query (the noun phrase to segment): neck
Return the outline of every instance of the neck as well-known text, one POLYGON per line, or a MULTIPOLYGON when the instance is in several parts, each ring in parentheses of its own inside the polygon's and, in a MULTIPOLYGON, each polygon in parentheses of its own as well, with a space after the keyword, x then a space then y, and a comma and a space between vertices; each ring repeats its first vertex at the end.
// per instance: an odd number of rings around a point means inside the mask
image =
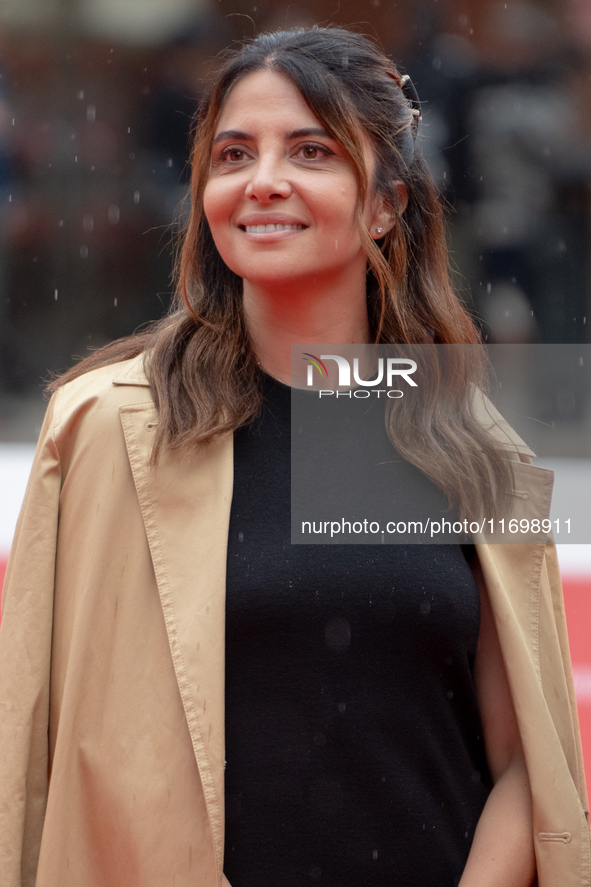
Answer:
POLYGON ((302 282, 295 286, 260 287, 244 280, 244 310, 247 327, 258 359, 263 369, 277 379, 291 385, 291 346, 295 344, 365 344, 370 342, 364 275, 361 286, 354 288, 344 280, 329 286, 318 286, 315 280, 302 282))

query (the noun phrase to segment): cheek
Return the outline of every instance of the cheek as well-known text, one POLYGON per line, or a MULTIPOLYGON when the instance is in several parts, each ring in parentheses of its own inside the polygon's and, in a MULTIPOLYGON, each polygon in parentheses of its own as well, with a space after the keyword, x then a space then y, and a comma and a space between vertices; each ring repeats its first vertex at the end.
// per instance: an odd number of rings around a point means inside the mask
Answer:
POLYGON ((234 204, 232 198, 231 189, 222 181, 214 179, 207 183, 204 192, 203 200, 204 212, 211 229, 213 233, 223 225, 228 223, 234 204))
POLYGON ((216 199, 215 188, 209 183, 206 184, 203 195, 203 205, 204 213, 210 227, 213 231, 215 224, 215 220, 218 204, 218 200, 216 199))
POLYGON ((356 216, 357 204, 357 190, 355 182, 341 186, 338 192, 332 194, 332 209, 330 214, 334 225, 339 227, 343 233, 348 232, 349 236, 354 234, 358 236, 356 216))

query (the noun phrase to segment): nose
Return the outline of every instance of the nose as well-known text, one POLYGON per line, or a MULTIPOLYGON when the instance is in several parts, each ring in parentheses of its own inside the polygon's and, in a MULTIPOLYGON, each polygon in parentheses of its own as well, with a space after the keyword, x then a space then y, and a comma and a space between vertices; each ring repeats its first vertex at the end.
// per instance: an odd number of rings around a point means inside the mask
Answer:
POLYGON ((292 189, 285 167, 281 159, 270 156, 259 157, 258 161, 252 168, 252 173, 246 187, 246 197, 252 200, 256 200, 263 204, 272 202, 278 199, 285 199, 290 196, 292 189))

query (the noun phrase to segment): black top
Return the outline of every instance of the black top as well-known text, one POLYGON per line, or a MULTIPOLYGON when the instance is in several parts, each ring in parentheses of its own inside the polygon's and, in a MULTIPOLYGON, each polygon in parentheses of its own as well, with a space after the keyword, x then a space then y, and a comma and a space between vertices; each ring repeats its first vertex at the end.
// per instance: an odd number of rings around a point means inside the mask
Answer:
MULTIPOLYGON (((290 388, 266 378, 264 411, 255 425, 235 432, 235 474, 228 549, 226 648, 226 842, 224 869, 233 887, 299 887, 314 882, 331 887, 451 887, 458 884, 490 785, 472 674, 480 620, 478 590, 460 545, 290 545, 290 388)), ((385 433, 383 418, 376 428, 376 461, 382 461, 385 433)))

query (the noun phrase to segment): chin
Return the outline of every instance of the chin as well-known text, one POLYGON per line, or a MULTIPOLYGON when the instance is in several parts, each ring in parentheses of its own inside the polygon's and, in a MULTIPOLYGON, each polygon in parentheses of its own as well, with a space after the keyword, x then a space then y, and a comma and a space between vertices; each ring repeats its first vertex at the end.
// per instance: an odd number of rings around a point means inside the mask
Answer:
POLYGON ((304 285, 309 284, 319 273, 312 270, 302 273, 302 268, 286 271, 285 267, 277 268, 271 268, 262 270, 259 266, 253 273, 250 273, 252 269, 242 269, 243 273, 237 272, 242 278, 252 286, 261 289, 274 288, 286 288, 295 286, 299 284, 304 285))

